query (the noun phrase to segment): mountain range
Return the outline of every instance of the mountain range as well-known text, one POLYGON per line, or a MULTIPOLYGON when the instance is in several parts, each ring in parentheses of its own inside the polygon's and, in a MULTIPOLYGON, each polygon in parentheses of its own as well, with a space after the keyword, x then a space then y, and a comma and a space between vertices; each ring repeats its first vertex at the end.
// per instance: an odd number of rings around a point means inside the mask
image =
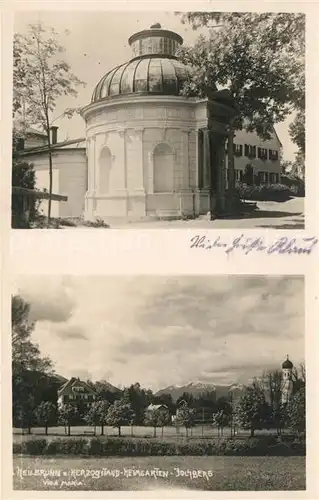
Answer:
POLYGON ((210 383, 192 382, 187 383, 189 384, 181 385, 172 385, 165 388, 161 389, 154 394, 158 396, 165 394, 170 394, 174 402, 184 393, 192 394, 193 396, 197 397, 206 393, 214 392, 216 395, 216 400, 222 397, 227 397, 230 391, 234 393, 232 394, 241 393, 244 387, 241 384, 217 385, 210 383))

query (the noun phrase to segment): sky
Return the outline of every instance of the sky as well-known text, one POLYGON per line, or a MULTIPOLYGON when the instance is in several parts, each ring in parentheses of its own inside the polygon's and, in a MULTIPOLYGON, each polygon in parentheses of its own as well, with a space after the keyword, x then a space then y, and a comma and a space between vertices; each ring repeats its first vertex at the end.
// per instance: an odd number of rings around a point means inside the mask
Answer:
MULTIPOLYGON (((180 17, 171 12, 136 12, 87 11, 83 12, 35 11, 23 12, 16 12, 14 31, 25 33, 29 24, 41 21, 45 27, 53 27, 59 34, 60 43, 66 48, 63 58, 71 65, 72 72, 86 84, 85 88, 79 87, 79 92, 76 98, 62 96, 58 101, 54 116, 57 117, 62 114, 65 108, 87 105, 90 101, 94 88, 102 77, 112 68, 127 61, 131 58, 131 50, 127 42, 128 38, 134 33, 148 28, 157 21, 164 28, 179 32, 188 46, 194 42, 201 32, 192 30, 189 25, 182 25, 180 17), (64 34, 67 28, 70 34, 64 34)), ((56 120, 55 125, 59 126, 59 140, 85 137, 85 124, 83 119, 78 115, 69 120, 65 118, 56 120)), ((290 140, 288 130, 289 123, 293 120, 294 116, 290 116, 285 122, 276 125, 276 129, 283 146, 283 153, 284 159, 292 161, 297 148, 290 140)))
POLYGON ((287 354, 297 367, 304 359, 304 283, 301 277, 230 276, 224 276, 126 277, 24 276, 16 277, 12 293, 19 293, 31 306, 30 319, 36 323, 31 339, 39 345, 42 355, 48 355, 54 362, 55 372, 68 378, 74 376, 95 381, 103 379, 120 388, 136 382, 155 391, 173 384, 182 385, 191 381, 218 384, 247 383, 269 369, 279 369, 287 354))

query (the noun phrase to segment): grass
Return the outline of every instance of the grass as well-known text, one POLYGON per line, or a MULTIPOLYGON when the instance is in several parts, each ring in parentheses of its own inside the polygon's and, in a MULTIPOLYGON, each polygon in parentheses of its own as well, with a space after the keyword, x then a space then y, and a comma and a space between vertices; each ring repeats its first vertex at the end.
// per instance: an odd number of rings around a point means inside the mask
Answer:
MULTIPOLYGON (((22 434, 22 429, 13 429, 13 442, 19 442, 23 439, 43 438, 45 433, 43 427, 34 427, 30 435, 28 434, 22 434)), ((189 437, 200 438, 202 437, 202 432, 204 438, 212 438, 217 437, 218 433, 217 429, 210 426, 204 426, 203 431, 201 424, 189 431, 189 437)), ((153 427, 139 426, 133 426, 133 433, 134 437, 143 438, 153 438, 153 427)), ((168 426, 164 428, 164 435, 165 439, 169 439, 176 440, 177 437, 186 437, 186 429, 181 427, 178 435, 177 435, 175 426, 168 426)), ((47 438, 52 439, 56 437, 67 437, 63 426, 49 428, 47 438)), ((83 435, 84 437, 84 432, 93 431, 93 428, 88 426, 73 426, 71 429, 71 437, 83 435)), ((114 436, 118 436, 118 428, 106 427, 104 429, 105 437, 114 436)), ((121 429, 122 437, 131 437, 132 428, 124 425, 121 429)), ((276 434, 275 430, 266 431, 265 430, 255 432, 256 436, 261 435, 276 434)), ((248 431, 241 430, 237 437, 247 437, 251 433, 248 431)), ((224 437, 230 436, 230 428, 225 428, 223 433, 224 437)), ((161 440, 161 429, 157 428, 157 438, 161 440)), ((96 436, 100 438, 101 429, 97 426, 96 436)))
POLYGON ((177 457, 91 458, 74 457, 62 458, 39 458, 14 456, 13 461, 13 487, 17 490, 92 490, 100 491, 113 490, 193 490, 238 491, 291 490, 305 490, 305 457, 177 457), (20 477, 18 473, 18 469, 33 471, 60 471, 60 478, 47 477, 46 479, 38 475, 27 475, 20 477), (140 472, 160 469, 162 477, 133 477, 132 468, 140 472), (206 475, 202 473, 202 477, 193 477, 182 475, 178 470, 183 471, 205 471, 206 475), (96 476, 107 469, 119 477, 107 475, 101 477, 91 477, 94 470, 96 476), (84 471, 88 477, 72 474, 73 470, 84 471), (89 476, 86 471, 91 471, 89 476))

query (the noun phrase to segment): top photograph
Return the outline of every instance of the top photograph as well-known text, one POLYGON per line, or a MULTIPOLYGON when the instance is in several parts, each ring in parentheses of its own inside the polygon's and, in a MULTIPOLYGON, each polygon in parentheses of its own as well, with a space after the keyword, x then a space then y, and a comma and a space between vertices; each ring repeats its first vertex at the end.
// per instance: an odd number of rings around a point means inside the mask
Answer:
POLYGON ((15 13, 13 47, 12 208, 11 213, 12 229, 47 229, 110 228, 235 229, 240 228, 304 229, 305 173, 305 14, 268 12, 166 12, 62 11, 21 11, 15 13))

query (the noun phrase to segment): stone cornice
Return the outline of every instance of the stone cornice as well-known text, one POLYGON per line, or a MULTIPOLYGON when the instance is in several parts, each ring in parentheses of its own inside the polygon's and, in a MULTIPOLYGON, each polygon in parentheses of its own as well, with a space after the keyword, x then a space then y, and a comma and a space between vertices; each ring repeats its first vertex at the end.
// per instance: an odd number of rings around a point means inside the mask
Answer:
POLYGON ((106 98, 94 103, 90 103, 90 104, 82 108, 81 112, 81 116, 85 119, 93 112, 105 108, 114 108, 118 107, 122 108, 129 105, 134 104, 162 104, 166 105, 183 104, 187 106, 193 106, 199 103, 206 103, 209 101, 206 99, 188 98, 181 96, 171 96, 139 95, 134 94, 126 96, 122 95, 118 98, 114 98, 112 99, 106 98))

